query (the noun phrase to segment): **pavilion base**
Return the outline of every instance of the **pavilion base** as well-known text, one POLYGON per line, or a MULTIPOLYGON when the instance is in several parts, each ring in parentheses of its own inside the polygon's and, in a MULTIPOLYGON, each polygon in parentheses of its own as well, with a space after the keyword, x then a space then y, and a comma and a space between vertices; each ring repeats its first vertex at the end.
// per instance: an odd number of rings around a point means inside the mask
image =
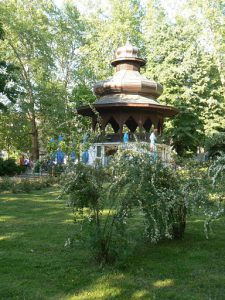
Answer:
MULTIPOLYGON (((126 144, 122 142, 104 141, 106 142, 97 142, 95 143, 88 149, 89 159, 87 164, 92 165, 94 165, 96 161, 99 161, 102 165, 107 166, 110 161, 113 157, 113 156, 117 151, 119 147, 121 147, 125 149, 135 149, 138 151, 142 151, 138 145, 138 148, 135 142, 130 141, 126 144)), ((172 147, 165 144, 158 144, 157 147, 157 159, 159 159, 163 162, 167 164, 171 164, 173 160, 172 155, 173 154, 172 147)), ((144 149, 150 153, 150 146, 149 142, 141 141, 143 142, 138 142, 142 144, 144 149)))

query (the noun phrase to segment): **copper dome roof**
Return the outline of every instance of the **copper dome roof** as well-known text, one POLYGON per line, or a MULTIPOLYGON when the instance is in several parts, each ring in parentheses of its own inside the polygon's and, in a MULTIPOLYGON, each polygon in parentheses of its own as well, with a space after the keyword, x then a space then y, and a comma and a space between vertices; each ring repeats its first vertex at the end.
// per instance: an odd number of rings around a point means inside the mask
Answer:
MULTIPOLYGON (((163 90, 162 86, 153 80, 149 80, 144 76, 140 74, 140 66, 145 65, 145 60, 138 57, 138 48, 133 46, 128 42, 125 46, 117 49, 116 53, 115 58, 112 62, 112 66, 116 66, 116 73, 110 78, 106 80, 97 82, 94 87, 94 92, 98 98, 101 98, 95 102, 98 104, 108 103, 107 98, 101 99, 102 96, 112 94, 120 94, 119 101, 121 103, 121 94, 128 94, 139 95, 144 96, 137 99, 137 97, 129 100, 133 103, 140 103, 143 99, 143 103, 151 103, 158 104, 158 102, 154 101, 156 99, 162 94, 163 90)), ((124 102, 127 102, 127 97, 124 97, 124 102)), ((116 99, 114 96, 114 102, 116 99)), ((109 100, 110 104, 111 102, 110 98, 109 100)))
MULTIPOLYGON (((115 59, 110 63, 117 69, 114 75, 106 80, 97 82, 94 86, 94 93, 98 99, 93 105, 100 115, 102 119, 101 126, 104 129, 109 122, 115 131, 116 133, 119 129, 122 134, 124 123, 128 126, 133 133, 137 127, 141 128, 144 127, 148 132, 153 124, 161 131, 164 117, 171 117, 177 114, 178 110, 170 106, 160 104, 156 99, 163 93, 163 87, 158 83, 153 80, 149 80, 144 76, 140 74, 140 67, 145 65, 146 61, 138 56, 138 48, 131 45, 128 41, 125 46, 118 48, 115 53, 115 59)), ((98 123, 97 118, 89 106, 84 106, 77 109, 79 114, 92 117, 93 124, 98 123)))

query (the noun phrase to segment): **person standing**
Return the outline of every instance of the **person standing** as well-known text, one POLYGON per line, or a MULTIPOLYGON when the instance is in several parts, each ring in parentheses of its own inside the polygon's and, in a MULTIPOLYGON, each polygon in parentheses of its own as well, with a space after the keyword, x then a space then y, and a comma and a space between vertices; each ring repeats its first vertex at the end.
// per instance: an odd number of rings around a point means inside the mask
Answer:
POLYGON ((22 165, 23 167, 24 163, 25 158, 23 154, 21 154, 19 161, 21 167, 22 165))
POLYGON ((151 134, 150 137, 150 150, 152 153, 153 159, 156 160, 157 158, 157 144, 156 146, 157 140, 157 134, 158 130, 156 129, 154 129, 151 134))

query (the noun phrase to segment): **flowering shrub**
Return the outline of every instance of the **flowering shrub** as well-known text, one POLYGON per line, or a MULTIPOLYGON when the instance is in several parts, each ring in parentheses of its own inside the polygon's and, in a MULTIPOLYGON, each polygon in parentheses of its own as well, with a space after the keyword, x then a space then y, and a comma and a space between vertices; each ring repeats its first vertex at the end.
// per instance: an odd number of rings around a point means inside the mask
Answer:
POLYGON ((213 191, 213 192, 217 194, 217 198, 215 202, 216 206, 214 209, 209 209, 206 213, 205 230, 207 238, 208 238, 208 233, 211 229, 211 225, 212 221, 224 214, 224 208, 225 192, 224 188, 225 172, 225 156, 224 154, 220 156, 219 156, 213 161, 208 170, 208 175, 212 183, 213 191))
POLYGON ((212 222, 223 214, 224 210, 223 206, 224 192, 224 186, 223 181, 225 173, 225 159, 222 157, 218 157, 209 167, 207 173, 207 169, 202 167, 202 164, 191 163, 185 165, 186 175, 182 175, 182 191, 185 201, 185 206, 189 214, 195 214, 199 209, 201 213, 203 213, 205 218, 204 223, 204 229, 205 235, 208 240, 209 234, 212 230, 211 226, 212 222))
POLYGON ((94 166, 88 166, 81 163, 74 165, 69 168, 64 176, 63 185, 61 196, 68 195, 68 204, 74 208, 75 221, 81 226, 81 237, 91 242, 91 249, 95 251, 95 256, 99 262, 107 262, 111 261, 125 249, 128 242, 128 229, 133 212, 136 213, 139 209, 139 215, 144 223, 144 236, 152 242, 155 243, 164 238, 175 239, 182 238, 184 233, 187 213, 191 213, 202 207, 206 216, 205 229, 208 234, 210 221, 217 215, 212 213, 212 205, 209 199, 209 193, 199 176, 199 172, 195 173, 193 169, 186 172, 185 176, 180 172, 178 172, 159 161, 154 161, 150 153, 139 145, 134 145, 133 149, 127 147, 119 149, 106 168, 98 164, 94 166))
POLYGON ((103 167, 99 164, 97 164, 93 167, 80 163, 75 166, 65 175, 63 183, 63 188, 61 196, 68 195, 68 204, 73 208, 75 215, 75 220, 81 225, 80 229, 85 237, 89 236, 89 240, 91 243, 91 248, 94 252, 95 257, 98 261, 107 262, 112 261, 115 257, 117 253, 116 246, 119 240, 121 243, 123 239, 124 228, 123 224, 127 216, 127 208, 126 201, 124 201, 123 188, 122 182, 124 178, 112 178, 108 169, 103 167))
POLYGON ((212 180, 214 186, 219 185, 224 182, 225 176, 225 155, 221 155, 223 156, 219 156, 216 160, 212 162, 211 167, 210 165, 208 173, 212 180))
POLYGON ((166 166, 160 161, 153 161, 150 153, 145 151, 122 150, 124 151, 119 152, 112 163, 112 167, 116 173, 125 174, 126 182, 129 186, 128 202, 138 205, 145 218, 145 235, 153 242, 157 242, 163 238, 181 238, 183 234, 185 226, 186 211, 181 191, 179 176, 170 168, 166 166))
POLYGON ((94 167, 80 163, 68 169, 68 173, 64 176, 63 187, 61 197, 68 194, 68 204, 73 207, 75 215, 75 220, 80 224, 85 236, 89 235, 95 255, 98 261, 108 262, 113 260, 121 251, 121 249, 126 247, 127 239, 126 235, 127 229, 127 220, 131 215, 132 209, 140 209, 142 215, 145 219, 145 229, 143 234, 153 242, 156 242, 163 238, 180 238, 184 232, 186 212, 179 187, 179 181, 172 170, 159 162, 153 162, 151 156, 145 150, 141 151, 123 149, 118 151, 114 158, 107 167, 103 167, 97 163, 94 167))

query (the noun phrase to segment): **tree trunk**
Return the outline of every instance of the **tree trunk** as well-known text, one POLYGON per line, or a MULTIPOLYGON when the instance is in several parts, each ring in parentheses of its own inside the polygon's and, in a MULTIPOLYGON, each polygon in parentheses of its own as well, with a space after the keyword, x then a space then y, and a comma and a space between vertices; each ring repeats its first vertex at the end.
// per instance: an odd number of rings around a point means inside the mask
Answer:
POLYGON ((32 137, 32 159, 35 161, 39 159, 39 147, 38 136, 38 132, 36 122, 35 116, 33 115, 31 120, 32 132, 31 131, 32 137))

